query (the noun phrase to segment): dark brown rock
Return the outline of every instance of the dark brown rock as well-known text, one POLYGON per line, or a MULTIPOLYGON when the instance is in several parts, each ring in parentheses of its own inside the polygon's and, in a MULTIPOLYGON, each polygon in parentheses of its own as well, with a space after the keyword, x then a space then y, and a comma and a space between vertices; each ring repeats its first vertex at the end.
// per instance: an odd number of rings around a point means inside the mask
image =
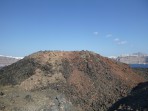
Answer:
MULTIPOLYGON (((42 90, 46 91, 50 89, 48 97, 56 102, 49 101, 54 104, 53 106, 48 103, 47 107, 41 106, 41 109, 50 109, 58 110, 62 107, 67 108, 63 111, 69 110, 70 107, 72 111, 77 111, 73 109, 81 109, 81 111, 96 111, 107 110, 114 102, 123 97, 127 95, 133 87, 135 87, 138 83, 146 81, 145 79, 137 74, 127 65, 122 63, 116 62, 110 59, 103 57, 98 54, 87 51, 73 51, 69 52, 61 51, 41 51, 28 56, 21 60, 11 65, 0 70, 0 85, 4 88, 8 86, 19 87, 24 90, 29 91, 27 95, 24 100, 24 95, 22 101, 26 100, 30 103, 34 102, 35 104, 37 98, 33 98, 30 93, 36 92, 42 95, 42 90), (53 92, 50 91, 54 91, 58 93, 57 95, 64 95, 62 101, 65 101, 68 105, 68 106, 63 102, 63 103, 59 103, 61 96, 55 96, 59 99, 56 99, 53 92), (62 105, 60 108, 60 104, 62 105)), ((19 99, 14 98, 15 102, 19 99)))

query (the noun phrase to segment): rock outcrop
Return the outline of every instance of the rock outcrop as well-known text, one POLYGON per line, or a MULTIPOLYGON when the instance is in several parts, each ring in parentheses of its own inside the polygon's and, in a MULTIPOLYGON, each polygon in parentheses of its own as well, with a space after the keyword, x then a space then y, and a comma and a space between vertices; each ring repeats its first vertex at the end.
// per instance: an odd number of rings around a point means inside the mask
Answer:
POLYGON ((141 83, 136 86, 127 97, 123 98, 118 101, 111 107, 109 111, 148 111, 148 82, 144 82, 146 83, 141 83))
POLYGON ((130 90, 138 84, 145 81, 145 79, 136 74, 128 65, 103 57, 98 54, 92 52, 86 51, 73 51, 69 52, 61 51, 41 51, 28 56, 21 60, 7 67, 2 68, 0 71, 0 90, 2 94, 0 98, 0 109, 4 111, 8 110, 21 111, 95 111, 108 110, 109 107, 119 99, 126 96, 130 90))

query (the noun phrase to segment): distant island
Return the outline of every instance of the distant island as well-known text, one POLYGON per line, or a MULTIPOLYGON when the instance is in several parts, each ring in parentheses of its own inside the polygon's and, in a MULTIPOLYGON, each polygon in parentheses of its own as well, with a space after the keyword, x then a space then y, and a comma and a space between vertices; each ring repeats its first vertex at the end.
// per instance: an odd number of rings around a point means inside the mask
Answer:
POLYGON ((128 54, 124 54, 120 56, 116 57, 112 56, 113 57, 109 57, 123 63, 130 64, 148 64, 148 54, 146 54, 138 52, 139 53, 128 54))
POLYGON ((24 57, 16 57, 8 56, 0 55, 0 68, 4 67, 5 66, 12 65, 10 64, 14 63, 23 58, 24 57))

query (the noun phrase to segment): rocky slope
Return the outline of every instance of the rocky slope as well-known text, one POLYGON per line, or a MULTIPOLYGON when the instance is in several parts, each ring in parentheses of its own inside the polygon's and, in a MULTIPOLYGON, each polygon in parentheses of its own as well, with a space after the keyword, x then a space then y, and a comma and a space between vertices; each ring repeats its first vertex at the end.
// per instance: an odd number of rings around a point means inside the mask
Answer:
POLYGON ((138 74, 144 78, 148 81, 148 68, 132 68, 134 72, 138 74))
POLYGON ((1 93, 0 100, 0 110, 7 111, 53 111, 103 111, 108 109, 114 103, 119 99, 126 96, 131 89, 141 82, 145 82, 145 79, 139 76, 134 72, 130 69, 128 65, 103 57, 98 54, 93 53, 88 51, 73 51, 69 52, 57 51, 41 51, 28 56, 13 64, 0 70, 0 89, 1 93))
POLYGON ((137 84, 139 85, 134 88, 133 89, 130 94, 126 97, 121 99, 114 104, 109 110, 110 111, 148 111, 148 82, 143 83, 137 84))
MULTIPOLYGON (((109 111, 148 111, 148 82, 143 82, 145 83, 139 83, 136 87, 135 86, 132 90, 129 95, 123 98, 122 98, 119 100, 109 108, 109 111)), ((139 75, 143 77, 148 81, 148 68, 133 68, 133 71, 139 75)))

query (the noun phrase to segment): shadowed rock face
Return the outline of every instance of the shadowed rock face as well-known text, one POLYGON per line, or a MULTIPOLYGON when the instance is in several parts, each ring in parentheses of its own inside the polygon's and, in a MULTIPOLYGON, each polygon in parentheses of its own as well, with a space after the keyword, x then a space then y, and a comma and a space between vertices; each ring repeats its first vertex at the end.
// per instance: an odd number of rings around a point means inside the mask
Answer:
POLYGON ((16 63, 7 67, 0 69, 0 87, 2 91, 6 95, 10 97, 6 98, 0 98, 1 109, 6 110, 10 109, 19 108, 24 108, 24 110, 20 109, 20 111, 28 110, 31 111, 39 111, 45 108, 45 110, 54 111, 95 111, 106 110, 116 101, 122 97, 126 96, 130 89, 137 85, 137 84, 146 80, 136 74, 130 69, 128 65, 117 62, 88 51, 73 51, 69 52, 57 51, 40 51, 24 58, 16 63), (10 98, 16 90, 16 94, 21 95, 17 98, 13 98, 15 102, 13 104, 10 98), (18 101, 30 101, 29 107, 22 105, 25 104, 18 101), (40 94, 47 99, 43 99, 37 98, 40 94), (25 91, 27 93, 21 93, 25 91), (17 101, 19 104, 17 105, 17 101))
POLYGON ((133 68, 133 71, 139 75, 147 80, 148 80, 148 68, 133 68))
POLYGON ((148 111, 148 82, 143 83, 137 84, 139 85, 134 88, 133 89, 130 94, 126 97, 121 99, 114 104, 109 110, 110 111, 148 111))

